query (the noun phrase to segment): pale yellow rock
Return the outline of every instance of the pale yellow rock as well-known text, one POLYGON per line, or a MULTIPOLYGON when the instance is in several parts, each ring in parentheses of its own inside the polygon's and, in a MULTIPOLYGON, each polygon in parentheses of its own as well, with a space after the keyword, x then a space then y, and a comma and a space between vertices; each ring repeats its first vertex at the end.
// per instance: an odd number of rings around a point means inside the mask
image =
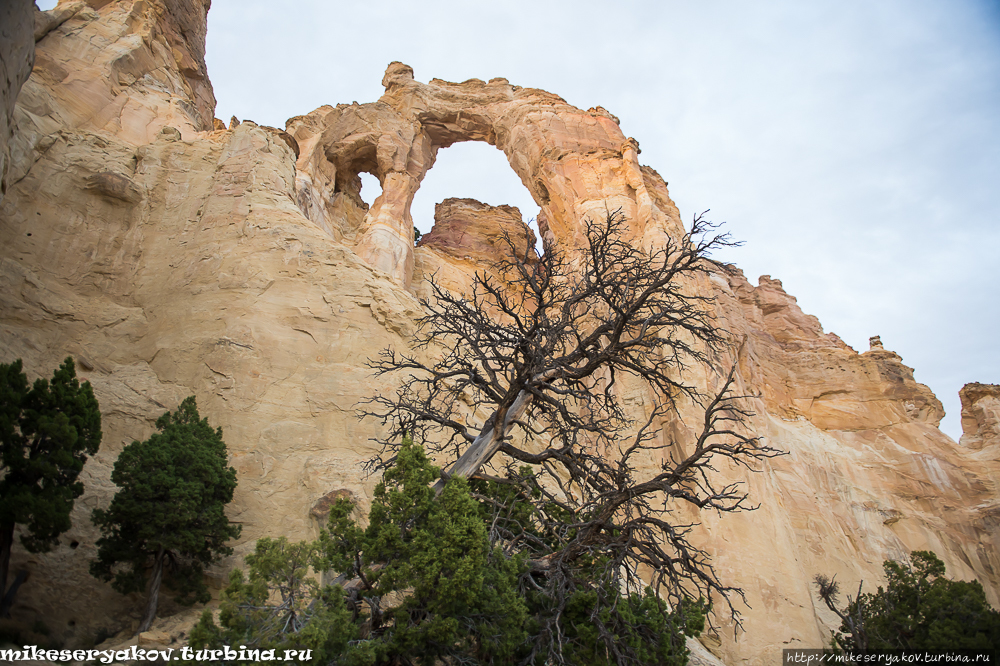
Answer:
POLYGON ((1000 443, 1000 385, 972 383, 965 385, 959 393, 962 406, 962 420, 963 434, 960 440, 961 445, 978 450, 988 447, 997 447, 1000 443))
MULTIPOLYGON (((308 512, 317 499, 336 487, 351 489, 365 508, 369 487, 360 464, 369 455, 373 424, 358 424, 352 413, 356 402, 387 386, 371 379, 363 363, 373 349, 399 343, 412 332, 418 305, 412 296, 378 274, 301 215, 294 200, 294 153, 283 140, 246 122, 225 135, 186 142, 160 138, 139 147, 105 134, 63 131, 0 209, 3 238, 13 244, 0 265, 3 361, 23 357, 28 368, 46 368, 70 353, 80 359, 79 374, 93 383, 104 412, 104 443, 81 477, 88 493, 76 503, 73 529, 62 538, 63 545, 47 556, 15 552, 11 570, 27 567, 33 571, 14 611, 43 618, 79 640, 127 621, 137 607, 87 574, 97 535, 88 518, 91 510, 108 502, 114 490, 109 480, 111 463, 127 442, 149 436, 153 419, 194 392, 204 416, 222 427, 242 483, 229 515, 244 526, 237 558, 278 524, 290 538, 314 537, 317 529, 308 512), (95 172, 119 173, 139 195, 132 203, 88 186, 95 172)), ((217 586, 224 582, 224 568, 211 574, 217 586)), ((164 614, 178 610, 167 601, 164 614)))
POLYGON ((187 138, 213 127, 215 99, 204 63, 204 41, 209 0, 170 0, 147 2, 141 0, 103 3, 65 2, 35 20, 36 53, 32 75, 18 97, 14 120, 19 129, 11 144, 10 182, 22 178, 53 133, 65 130, 105 131, 137 146, 152 141, 164 126, 173 126, 187 138))
MULTIPOLYGON (((989 476, 995 487, 1000 487, 1000 467, 996 464, 1000 457, 1000 386, 991 384, 971 383, 966 385, 959 391, 962 407, 962 420, 963 434, 958 443, 968 451, 968 456, 982 465, 982 473, 989 476)), ((986 500, 981 509, 983 515, 995 523, 1000 517, 1000 502, 994 497, 992 501, 986 500)))
POLYGON ((138 634, 137 643, 140 647, 160 647, 168 645, 171 638, 169 634, 163 631, 146 631, 138 634))
MULTIPOLYGON (((540 227, 548 247, 579 248, 587 220, 621 208, 633 242, 656 247, 683 233, 680 216, 660 175, 638 162, 639 148, 605 109, 578 110, 550 93, 511 85, 507 80, 419 83, 408 66, 392 62, 384 76, 385 96, 370 104, 327 106, 290 120, 284 133, 246 121, 218 129, 202 58, 206 1, 120 0, 92 5, 65 3, 41 20, 36 70, 22 88, 10 150, 12 180, 0 209, 0 362, 22 358, 33 380, 73 354, 80 376, 92 382, 103 410, 104 444, 80 475, 87 491, 75 506, 72 528, 53 552, 36 556, 16 547, 10 569, 31 571, 12 612, 28 624, 42 618, 68 647, 83 644, 100 630, 130 627, 141 611, 140 599, 122 597, 87 573, 98 535, 88 516, 112 497, 111 466, 124 445, 151 434, 155 418, 194 393, 202 415, 221 428, 240 482, 228 515, 244 527, 234 556, 208 573, 215 590, 260 536, 314 537, 330 498, 351 496, 366 515, 374 482, 362 469, 380 425, 354 418, 359 401, 396 390, 393 379, 373 377, 365 362, 385 347, 409 352, 430 273, 456 292, 468 286, 473 272, 496 270, 500 230, 509 229, 527 248, 533 241, 516 210, 457 199, 440 204, 436 227, 415 249, 408 206, 441 147, 474 139, 499 147, 541 208, 540 227), (380 178, 384 192, 369 209, 359 197, 362 170, 380 178)), ((720 387, 731 362, 738 363, 739 390, 756 413, 749 425, 789 455, 766 462, 757 473, 721 465, 720 478, 746 482, 757 511, 719 516, 676 506, 675 520, 702 522, 691 537, 710 553, 721 580, 745 589, 744 632, 736 639, 726 614, 702 644, 725 663, 776 664, 784 647, 823 647, 836 620, 816 598, 811 580, 816 573, 836 574, 846 590, 879 585, 882 561, 919 548, 936 550, 954 577, 981 580, 992 603, 1000 606, 998 472, 995 393, 964 394, 966 436, 961 447, 938 430, 942 405, 896 354, 881 346, 860 355, 805 314, 777 280, 764 276, 754 288, 738 271, 691 281, 687 288, 714 298, 712 314, 732 336, 732 348, 683 377, 708 394, 720 387)), ((680 417, 660 424, 659 441, 681 453, 691 444, 700 409, 686 403, 680 417)), ((650 412, 653 395, 625 378, 617 384, 623 402, 637 419, 650 412)), ((183 617, 164 593, 159 622, 183 617)), ((641 467, 652 474, 663 461, 651 454, 641 467)))

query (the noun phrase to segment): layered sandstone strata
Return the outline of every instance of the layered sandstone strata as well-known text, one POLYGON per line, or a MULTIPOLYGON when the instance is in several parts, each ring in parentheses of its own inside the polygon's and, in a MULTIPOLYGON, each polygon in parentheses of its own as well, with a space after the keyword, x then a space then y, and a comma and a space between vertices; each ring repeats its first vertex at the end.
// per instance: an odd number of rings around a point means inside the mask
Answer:
POLYGON ((537 260, 535 249, 536 241, 534 232, 524 224, 519 209, 509 206, 492 207, 472 199, 450 199, 436 205, 433 230, 421 238, 417 246, 439 251, 458 261, 464 261, 474 270, 480 266, 495 263, 511 256, 512 251, 517 256, 537 260))
MULTIPOLYGON (((22 357, 35 376, 46 374, 70 353, 95 388, 104 416, 105 444, 81 476, 88 491, 77 504, 73 528, 53 553, 37 556, 15 551, 12 568, 32 571, 13 611, 28 624, 42 618, 67 646, 128 622, 136 606, 87 575, 96 537, 88 513, 111 499, 110 467, 124 444, 149 435, 154 418, 192 393, 211 422, 222 427, 240 482, 229 516, 244 525, 236 556, 211 573, 218 582, 260 536, 313 537, 325 498, 351 494, 366 512, 373 481, 361 472, 379 424, 354 418, 357 403, 395 386, 371 375, 365 361, 385 347, 409 349, 429 274, 456 291, 469 284, 472 272, 495 270, 505 231, 525 250, 535 241, 515 209, 452 199, 438 205, 435 228, 414 248, 409 206, 439 149, 463 140, 485 141, 501 150, 541 208, 540 227, 548 247, 580 247, 587 220, 621 209, 634 242, 656 247, 684 233, 680 217, 659 174, 638 162, 638 147, 605 109, 579 110, 551 93, 511 85, 505 80, 419 83, 407 65, 389 64, 380 101, 325 107, 289 120, 284 132, 245 122, 226 127, 212 118, 212 95, 203 60, 206 1, 119 0, 65 4, 38 16, 37 64, 14 109, 9 190, 0 207, 0 362, 22 357), (359 197, 361 171, 378 176, 384 192, 369 208, 359 197)), ((993 398, 969 396, 967 432, 981 433, 961 447, 937 430, 942 406, 894 353, 879 345, 859 355, 803 312, 778 281, 765 276, 754 287, 736 270, 708 277, 688 287, 710 297, 719 325, 732 334, 732 348, 686 377, 708 392, 718 388, 731 363, 738 363, 740 388, 757 412, 750 425, 789 455, 769 461, 757 474, 723 467, 719 474, 747 482, 759 510, 738 515, 675 515, 702 521, 698 536, 725 581, 745 588, 744 631, 736 641, 725 617, 704 642, 727 662, 773 663, 785 647, 824 646, 834 619, 816 599, 811 582, 814 573, 836 574, 847 588, 881 581, 881 561, 922 547, 936 550, 955 577, 981 579, 993 604, 999 604, 997 458, 988 456, 993 398)), ((661 423, 660 441, 682 449, 691 442, 699 408, 687 404, 680 418, 661 423)), ((640 385, 622 381, 622 399, 639 418, 654 399, 640 385)))
MULTIPOLYGON (((1000 486, 999 470, 996 461, 1000 459, 1000 385, 975 383, 965 384, 959 393, 962 407, 962 420, 963 434, 959 441, 960 445, 966 448, 968 457, 982 464, 985 473, 992 474, 992 481, 1000 486)), ((1000 508, 993 506, 994 523, 1000 523, 1000 508)))
POLYGON ((287 129, 302 149, 297 165, 298 190, 303 213, 334 236, 349 239, 366 262, 409 287, 413 268, 413 237, 409 206, 422 178, 433 165, 438 150, 461 141, 485 141, 503 151, 514 170, 541 208, 537 221, 547 243, 580 246, 584 241, 584 219, 600 219, 618 209, 630 222, 632 235, 647 246, 684 233, 679 214, 658 173, 637 163, 638 143, 622 133, 616 118, 600 107, 583 111, 544 91, 512 85, 505 79, 472 80, 457 84, 434 79, 427 85, 414 80, 412 68, 397 62, 390 64, 382 81, 387 91, 377 103, 329 106, 289 120, 287 129), (361 171, 377 176, 384 190, 368 211, 359 197, 361 171))
POLYGON ((960 445, 979 450, 1000 444, 1000 385, 973 383, 965 385, 959 393, 962 407, 962 419, 963 435, 960 440, 960 445))
POLYGON ((755 288, 738 273, 715 280, 724 320, 747 336, 746 352, 739 362, 745 392, 756 396, 756 431, 789 455, 771 460, 761 473, 745 475, 753 498, 762 504, 757 511, 735 516, 705 516, 706 539, 719 566, 748 590, 749 611, 746 637, 719 650, 727 661, 779 657, 783 647, 818 647, 839 621, 817 601, 811 580, 815 573, 834 574, 852 594, 861 580, 870 591, 883 582, 880 565, 884 559, 900 559, 916 548, 933 550, 945 560, 951 577, 982 580, 992 603, 997 604, 1000 543, 997 462, 972 455, 937 429, 944 410, 930 389, 916 382, 900 357, 879 344, 859 355, 833 334, 824 334, 816 318, 805 315, 777 281, 763 275, 755 288))

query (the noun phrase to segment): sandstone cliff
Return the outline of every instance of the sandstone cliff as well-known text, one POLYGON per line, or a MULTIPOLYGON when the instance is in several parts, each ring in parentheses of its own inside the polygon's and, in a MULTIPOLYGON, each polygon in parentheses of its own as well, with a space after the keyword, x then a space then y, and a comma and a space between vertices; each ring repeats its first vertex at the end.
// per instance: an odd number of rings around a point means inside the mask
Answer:
POLYGON ((15 103, 21 87, 30 75, 34 62, 34 12, 30 2, 6 2, 0 9, 0 201, 7 189, 7 173, 9 165, 9 144, 13 131, 13 118, 15 103))
MULTIPOLYGON (((245 527, 235 556, 213 574, 218 579, 262 536, 314 537, 323 497, 350 491, 366 512, 372 483, 360 471, 378 424, 354 419, 355 403, 394 386, 371 377, 365 360, 387 346, 405 350, 413 334, 425 277, 435 272, 449 288, 461 289, 473 271, 491 269, 502 229, 527 246, 535 241, 516 209, 451 199, 438 206, 435 228, 415 248, 408 206, 440 149, 459 141, 485 141, 500 149, 541 208, 539 225, 546 244, 580 245, 584 219, 621 208, 637 243, 656 244, 684 229, 662 177, 638 162, 639 148, 605 109, 578 110, 551 93, 514 86, 505 80, 419 83, 405 64, 388 65, 383 98, 367 104, 327 106, 289 120, 285 130, 213 120, 214 101, 203 59, 207 0, 70 1, 36 17, 36 62, 14 108, 7 193, 0 206, 0 362, 20 358, 40 376, 71 353, 95 388, 104 416, 105 444, 80 477, 87 487, 62 546, 43 556, 15 551, 11 567, 31 570, 13 613, 30 623, 41 618, 68 646, 128 622, 137 608, 86 573, 97 535, 87 516, 111 497, 110 467, 125 443, 148 436, 155 418, 193 392, 204 415, 223 429, 241 483, 229 515, 245 527), (359 197, 361 171, 378 176, 384 191, 369 209, 359 197)), ((880 582, 882 560, 926 547, 940 554, 954 577, 981 579, 993 604, 1000 604, 998 475, 995 392, 964 390, 966 436, 960 446, 938 430, 942 405, 896 354, 878 345, 859 355, 803 312, 778 281, 764 276, 755 287, 735 271, 690 286, 715 298, 715 315, 744 350, 692 371, 691 379, 711 391, 732 361, 738 362, 742 392, 754 396, 754 428, 790 455, 772 460, 758 474, 721 470, 748 483, 760 510, 740 515, 701 515, 700 540, 713 555, 723 580, 746 588, 745 632, 736 641, 726 619, 704 642, 728 663, 774 663, 783 648, 825 645, 834 618, 817 600, 810 581, 816 572, 835 574, 847 587, 880 582)), ((684 418, 662 423, 661 438, 683 448, 690 439, 696 411, 689 405, 684 418)), ((647 409, 652 396, 625 382, 622 395, 637 415, 647 409)))

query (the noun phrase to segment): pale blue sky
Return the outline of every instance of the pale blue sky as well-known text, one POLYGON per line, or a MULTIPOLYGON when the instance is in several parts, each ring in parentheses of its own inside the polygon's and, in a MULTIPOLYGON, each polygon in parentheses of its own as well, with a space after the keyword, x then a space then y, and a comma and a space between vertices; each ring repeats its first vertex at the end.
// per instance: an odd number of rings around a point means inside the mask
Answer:
MULTIPOLYGON (((620 118, 623 131, 641 142, 640 161, 659 170, 686 220, 704 208, 747 244, 724 257, 741 266, 753 284, 761 273, 779 278, 803 308, 860 352, 868 349, 868 336, 878 334, 942 400, 949 415, 941 427, 954 438, 960 436, 958 390, 965 382, 1000 383, 998 264, 1000 252, 1000 3, 965 0, 827 0, 596 2, 591 0, 483 2, 361 2, 212 0, 207 60, 218 103, 217 114, 282 127, 286 119, 325 104, 375 101, 382 93, 381 76, 393 59, 413 66, 417 80, 507 77, 512 84, 543 88, 582 108, 602 105, 620 118)), ((413 213, 419 227, 429 228, 435 203, 449 196, 471 196, 493 204, 516 204, 528 218, 538 210, 499 152, 485 145, 461 144, 443 151, 418 194, 413 213)))

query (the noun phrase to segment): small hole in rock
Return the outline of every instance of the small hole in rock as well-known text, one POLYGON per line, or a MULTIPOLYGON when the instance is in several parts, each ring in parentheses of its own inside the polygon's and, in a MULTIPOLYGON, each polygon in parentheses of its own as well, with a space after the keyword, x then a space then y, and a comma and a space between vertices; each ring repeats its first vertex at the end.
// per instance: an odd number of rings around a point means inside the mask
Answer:
POLYGON ((359 174, 362 184, 360 195, 363 201, 367 204, 370 209, 374 202, 382 193, 382 188, 379 179, 375 176, 366 172, 362 172, 359 174))
POLYGON ((29 236, 32 236, 32 234, 33 233, 29 232, 28 231, 27 236, 31 237, 29 236))
POLYGON ((71 549, 75 549, 79 546, 79 542, 75 540, 69 544, 71 549))

